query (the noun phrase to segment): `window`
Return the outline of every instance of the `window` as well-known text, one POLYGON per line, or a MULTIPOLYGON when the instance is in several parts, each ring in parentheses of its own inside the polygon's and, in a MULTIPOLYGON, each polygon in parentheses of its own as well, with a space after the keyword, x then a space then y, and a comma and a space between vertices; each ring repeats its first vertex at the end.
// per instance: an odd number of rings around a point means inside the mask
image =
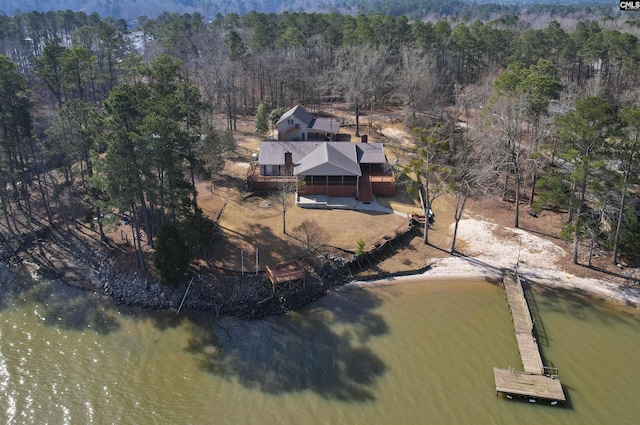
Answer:
POLYGON ((342 184, 342 176, 328 176, 328 185, 331 186, 341 186, 342 184))
POLYGON ((355 176, 344 176, 343 185, 346 186, 356 186, 357 184, 357 177, 355 176))
POLYGON ((313 176, 313 185, 316 186, 323 186, 327 185, 326 176, 313 176))

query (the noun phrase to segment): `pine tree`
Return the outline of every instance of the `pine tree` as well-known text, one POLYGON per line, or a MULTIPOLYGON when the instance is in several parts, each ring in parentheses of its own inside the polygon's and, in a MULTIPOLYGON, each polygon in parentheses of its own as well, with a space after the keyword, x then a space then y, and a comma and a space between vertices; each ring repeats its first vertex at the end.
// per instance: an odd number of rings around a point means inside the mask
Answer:
POLYGON ((153 260, 155 268, 159 275, 160 281, 167 286, 176 286, 186 271, 189 261, 189 251, 186 242, 175 225, 167 224, 160 228, 156 238, 156 250, 154 254, 153 260))
POLYGON ((263 137, 269 130, 269 128, 267 112, 267 108, 265 104, 261 103, 258 108, 256 113, 255 120, 255 132, 263 137))

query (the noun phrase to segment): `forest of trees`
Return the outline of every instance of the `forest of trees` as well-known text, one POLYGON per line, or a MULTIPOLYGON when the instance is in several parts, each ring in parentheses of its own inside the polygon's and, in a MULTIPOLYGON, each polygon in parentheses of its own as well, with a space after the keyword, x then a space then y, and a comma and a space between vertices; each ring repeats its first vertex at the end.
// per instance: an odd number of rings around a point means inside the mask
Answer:
POLYGON ((566 236, 574 240, 574 261, 580 244, 613 250, 613 263, 637 253, 639 236, 637 193, 640 105, 636 73, 640 59, 640 46, 633 22, 583 20, 570 29, 551 19, 542 29, 534 29, 513 15, 487 21, 467 20, 410 21, 406 16, 301 13, 226 15, 207 23, 201 14, 162 13, 155 20, 142 16, 133 32, 124 21, 77 12, 64 11, 0 17, 0 173, 3 234, 31 235, 38 244, 38 230, 59 220, 69 229, 77 224, 79 213, 95 218, 100 235, 103 217, 114 213, 128 216, 140 268, 144 266, 142 243, 154 247, 154 238, 164 226, 176 226, 192 250, 204 249, 208 241, 200 240, 211 226, 198 207, 195 178, 217 173, 226 150, 233 149, 233 134, 241 115, 254 116, 260 105, 272 110, 301 103, 313 108, 336 96, 351 104, 356 124, 366 109, 403 108, 407 127, 416 130, 416 157, 411 166, 431 201, 444 192, 454 193, 462 209, 467 198, 487 193, 515 203, 514 225, 518 228, 519 206, 528 203, 532 213, 548 207, 567 212, 566 236), (74 210, 80 197, 93 212, 74 210), (458 116, 474 119, 474 125, 459 126, 458 116))
POLYGON ((264 13, 307 12, 353 14, 374 14, 378 13, 396 17, 404 15, 412 19, 420 19, 428 16, 465 18, 470 19, 492 19, 499 15, 520 14, 528 13, 564 17, 570 14, 587 13, 592 16, 606 16, 618 13, 618 4, 607 0, 543 0, 521 1, 435 0, 268 0, 78 0, 4 0, 0 6, 0 14, 15 15, 33 12, 48 12, 62 10, 82 11, 88 14, 96 13, 101 16, 132 21, 143 15, 155 18, 162 13, 199 13, 212 20, 217 14, 223 16, 233 13, 243 15, 252 12, 264 13))

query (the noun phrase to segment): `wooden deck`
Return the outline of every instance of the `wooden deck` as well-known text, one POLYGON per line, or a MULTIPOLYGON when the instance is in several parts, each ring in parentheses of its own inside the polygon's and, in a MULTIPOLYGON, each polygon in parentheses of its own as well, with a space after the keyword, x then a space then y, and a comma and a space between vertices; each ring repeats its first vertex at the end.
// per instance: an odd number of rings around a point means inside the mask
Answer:
POLYGON ((411 213, 410 216, 409 215, 411 221, 416 224, 424 226, 426 218, 425 219, 426 216, 413 213, 411 213))
POLYGON ((564 402, 566 401, 560 380, 549 377, 544 375, 528 374, 510 369, 504 369, 494 368, 494 373, 496 388, 496 392, 508 395, 513 395, 521 397, 529 397, 533 399, 548 400, 552 402, 564 402))
POLYGON ((289 262, 278 263, 275 267, 266 266, 266 271, 272 285, 272 290, 274 294, 282 290, 287 289, 291 290, 295 288, 304 289, 306 284, 306 272, 304 267, 297 261, 291 261, 289 262))
POLYGON ((549 400, 553 402, 565 402, 566 400, 561 384, 557 376, 557 369, 545 368, 534 333, 534 326, 523 289, 515 272, 505 272, 503 280, 508 302, 511 310, 516 338, 523 366, 525 372, 519 372, 512 369, 504 369, 494 368, 494 375, 497 393, 502 393, 509 396, 513 395, 535 399, 549 400), (545 373, 551 370, 556 372, 552 374, 545 373))

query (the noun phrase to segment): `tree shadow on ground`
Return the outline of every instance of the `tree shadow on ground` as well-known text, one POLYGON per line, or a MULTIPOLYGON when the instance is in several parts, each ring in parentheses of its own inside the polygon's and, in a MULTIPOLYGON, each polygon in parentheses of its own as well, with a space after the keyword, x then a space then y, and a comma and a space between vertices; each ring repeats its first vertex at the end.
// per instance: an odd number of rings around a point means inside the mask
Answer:
POLYGON ((579 264, 587 268, 607 275, 625 280, 627 282, 632 283, 636 285, 640 284, 640 280, 639 279, 627 276, 621 273, 617 273, 594 265, 588 265, 579 264))
MULTIPOLYGON (((456 250, 451 256, 460 258, 469 264, 472 265, 482 271, 484 276, 483 279, 490 283, 495 284, 503 284, 503 275, 506 269, 501 267, 495 266, 473 257, 470 257, 456 250)), ((443 250, 444 253, 449 251, 443 250)))
POLYGON ((276 234, 270 227, 256 223, 247 228, 237 231, 220 226, 225 235, 224 240, 219 241, 213 251, 212 258, 220 264, 228 264, 227 268, 240 271, 242 267, 240 250, 245 250, 244 255, 245 269, 255 271, 255 248, 259 250, 259 268, 264 270, 264 265, 272 265, 279 262, 291 260, 300 257, 302 251, 300 247, 293 242, 289 235, 276 234), (248 247, 253 252, 247 253, 248 247))
POLYGON ((522 225, 518 228, 521 230, 542 237, 546 237, 557 241, 564 242, 566 242, 556 234, 546 231, 542 231, 531 227, 523 226, 522 225))
POLYGON ((279 395, 310 390, 323 398, 345 402, 367 402, 375 400, 375 389, 379 379, 387 370, 386 364, 366 345, 370 339, 388 333, 388 327, 382 316, 371 311, 382 304, 382 300, 372 292, 362 290, 356 295, 349 290, 339 292, 324 300, 321 306, 313 305, 297 313, 250 322, 233 319, 222 319, 211 328, 198 327, 192 336, 187 350, 197 356, 204 371, 229 380, 236 380, 247 388, 258 389, 268 394, 279 395))
POLYGON ((246 180, 243 178, 233 176, 226 174, 216 175, 213 179, 215 192, 223 196, 229 194, 229 190, 234 189, 239 190, 243 190, 245 186, 246 180))

